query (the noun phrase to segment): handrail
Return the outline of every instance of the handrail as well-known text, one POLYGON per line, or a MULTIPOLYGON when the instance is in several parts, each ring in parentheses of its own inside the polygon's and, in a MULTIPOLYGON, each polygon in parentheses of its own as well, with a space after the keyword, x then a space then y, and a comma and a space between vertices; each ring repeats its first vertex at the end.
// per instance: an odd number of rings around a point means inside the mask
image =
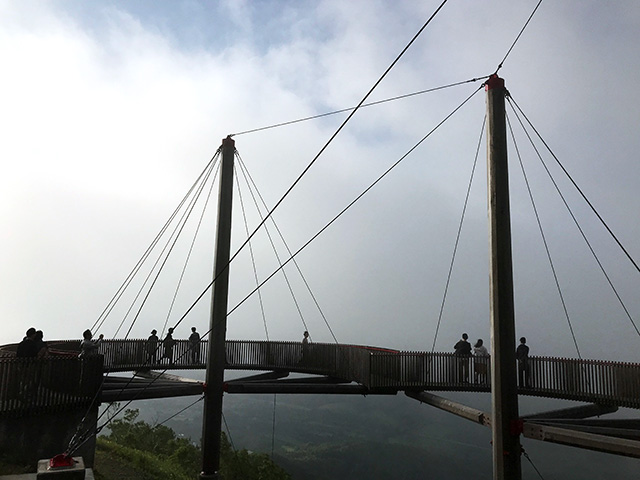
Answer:
MULTIPOLYGON (((225 369, 290 371, 329 376, 361 384, 371 389, 475 391, 490 392, 490 357, 460 357, 451 353, 405 352, 366 346, 314 343, 304 346, 299 342, 276 342, 228 340, 226 344, 225 369)), ((519 386, 519 394, 601 403, 640 409, 640 364, 608 361, 547 357, 530 357, 528 366, 529 386, 519 386)), ((207 340, 200 341, 199 348, 192 349, 188 340, 177 339, 171 349, 166 350, 160 342, 152 349, 144 338, 121 340, 105 340, 100 343, 99 350, 105 372, 128 371, 143 369, 201 369, 206 367, 207 340)), ((49 342, 50 350, 58 355, 69 357, 77 357, 80 341, 49 342)), ((0 382, 5 381, 3 372, 0 382)))
POLYGON ((0 358, 0 416, 22 416, 26 414, 55 412, 69 408, 86 407, 92 402, 100 386, 103 373, 102 356, 95 356, 84 359, 52 357, 41 358, 0 358))

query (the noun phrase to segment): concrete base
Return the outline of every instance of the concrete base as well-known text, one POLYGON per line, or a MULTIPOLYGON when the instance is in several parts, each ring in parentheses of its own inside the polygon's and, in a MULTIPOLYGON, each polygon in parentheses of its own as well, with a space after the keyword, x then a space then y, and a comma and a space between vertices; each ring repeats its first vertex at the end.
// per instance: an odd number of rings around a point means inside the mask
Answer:
POLYGON ((39 460, 38 462, 36 480, 85 480, 85 466, 82 457, 73 457, 74 465, 65 467, 50 468, 49 464, 50 460, 48 459, 39 460))
MULTIPOLYGON (((20 474, 4 475, 0 475, 0 480, 37 480, 37 473, 30 473, 28 474, 20 474)), ((95 480, 94 474, 92 469, 88 468, 85 471, 84 480, 95 480)))

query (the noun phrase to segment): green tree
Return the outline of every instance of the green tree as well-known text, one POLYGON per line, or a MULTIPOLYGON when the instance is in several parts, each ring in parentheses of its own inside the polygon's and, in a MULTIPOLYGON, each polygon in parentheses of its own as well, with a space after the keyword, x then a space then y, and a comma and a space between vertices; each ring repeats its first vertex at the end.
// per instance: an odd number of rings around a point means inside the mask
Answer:
MULTIPOLYGON (((152 426, 145 422, 137 420, 139 415, 139 409, 126 409, 123 417, 112 421, 107 427, 111 431, 106 439, 124 447, 148 453, 167 460, 176 465, 187 475, 192 478, 196 478, 201 469, 202 454, 200 447, 192 443, 189 439, 180 437, 170 428, 162 425, 152 426)), ((287 480, 291 478, 289 474, 271 460, 267 455, 252 453, 244 449, 237 451, 233 449, 226 435, 222 432, 221 445, 221 477, 225 480, 287 480)))

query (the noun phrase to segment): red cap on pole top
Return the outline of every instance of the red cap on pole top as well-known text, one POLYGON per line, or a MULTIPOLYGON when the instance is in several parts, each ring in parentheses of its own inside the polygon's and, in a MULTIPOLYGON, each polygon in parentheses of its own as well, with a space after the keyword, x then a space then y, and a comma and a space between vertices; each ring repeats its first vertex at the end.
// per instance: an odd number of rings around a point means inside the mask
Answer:
POLYGON ((224 139, 223 138, 222 143, 223 147, 224 145, 232 147, 236 146, 235 145, 235 141, 233 140, 231 135, 229 135, 224 139))
POLYGON ((500 88, 504 88, 504 79, 500 78, 497 74, 492 74, 489 78, 485 83, 485 90, 487 91, 491 89, 500 88))

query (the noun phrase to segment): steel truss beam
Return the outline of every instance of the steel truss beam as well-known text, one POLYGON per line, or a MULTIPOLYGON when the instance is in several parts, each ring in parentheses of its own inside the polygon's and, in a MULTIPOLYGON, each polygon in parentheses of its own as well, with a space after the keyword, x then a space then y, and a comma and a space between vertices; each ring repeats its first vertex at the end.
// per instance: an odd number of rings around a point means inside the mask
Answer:
MULTIPOLYGON (((618 455, 640 458, 640 420, 582 420, 588 416, 599 415, 616 411, 616 407, 604 406, 594 404, 537 414, 522 418, 521 431, 523 437, 618 455), (542 418, 547 415, 554 418, 542 418)), ((491 423, 491 418, 489 414, 454 401, 423 391, 406 391, 405 395, 477 423, 489 427, 491 423)))

